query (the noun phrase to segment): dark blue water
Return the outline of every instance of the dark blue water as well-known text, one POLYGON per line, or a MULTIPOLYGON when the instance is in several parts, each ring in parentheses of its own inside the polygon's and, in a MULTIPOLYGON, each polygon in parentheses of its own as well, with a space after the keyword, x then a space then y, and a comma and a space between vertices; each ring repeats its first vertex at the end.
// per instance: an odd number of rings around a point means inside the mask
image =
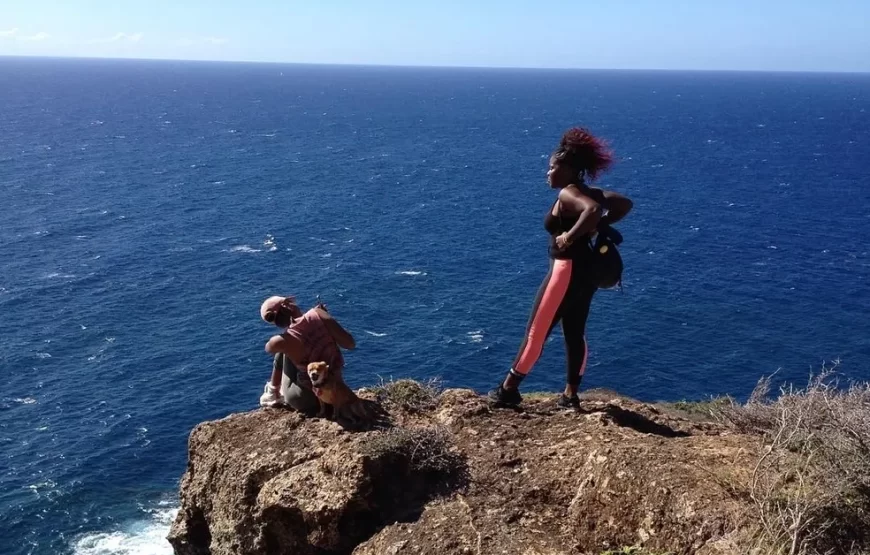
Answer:
MULTIPOLYGON (((360 68, 176 63, 0 59, 0 545, 0 553, 154 553, 169 548, 162 540, 175 505, 175 488, 186 463, 186 435, 197 422, 255 407, 271 365, 262 347, 271 330, 257 319, 259 303, 270 294, 296 294, 306 306, 319 295, 358 340, 359 349, 349 354, 346 375, 354 387, 393 377, 442 377, 448 385, 487 389, 501 378, 517 349, 535 292, 548 267, 542 218, 553 198, 544 181, 546 158, 566 126, 581 123, 610 140, 620 160, 601 183, 632 196, 636 209, 623 224, 626 292, 600 292, 588 323, 592 362, 585 382, 649 400, 747 393, 764 373, 801 382, 824 362, 839 358, 848 377, 870 380, 870 188, 870 75, 600 72, 360 68)), ((559 389, 563 379, 561 339, 557 333, 526 384, 526 390, 559 389)))

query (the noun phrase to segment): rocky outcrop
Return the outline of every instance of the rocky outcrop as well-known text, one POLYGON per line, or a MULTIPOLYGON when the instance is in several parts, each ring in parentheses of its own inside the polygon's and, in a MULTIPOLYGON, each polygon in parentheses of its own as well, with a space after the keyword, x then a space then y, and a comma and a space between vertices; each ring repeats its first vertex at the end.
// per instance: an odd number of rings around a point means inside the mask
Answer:
POLYGON ((694 421, 656 407, 608 395, 586 396, 579 411, 561 411, 550 398, 529 399, 522 410, 491 409, 482 397, 468 390, 447 390, 423 410, 389 405, 393 427, 355 433, 327 420, 305 418, 294 412, 274 409, 258 410, 199 425, 190 435, 188 468, 181 485, 181 509, 168 537, 178 555, 319 554, 378 554, 455 553, 596 554, 625 546, 644 546, 652 551, 685 554, 728 553, 729 538, 748 518, 748 501, 729 492, 728 479, 750 471, 760 446, 757 438, 732 433, 714 423, 694 421))

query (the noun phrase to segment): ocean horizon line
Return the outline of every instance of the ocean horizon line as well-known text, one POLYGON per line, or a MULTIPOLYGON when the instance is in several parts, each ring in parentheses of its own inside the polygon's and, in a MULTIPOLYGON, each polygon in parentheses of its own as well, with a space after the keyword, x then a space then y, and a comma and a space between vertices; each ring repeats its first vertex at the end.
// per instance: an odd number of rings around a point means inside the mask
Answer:
POLYGON ((870 75, 870 71, 854 70, 826 70, 822 69, 802 70, 756 68, 752 69, 728 68, 655 68, 633 67, 629 68, 595 67, 523 66, 509 66, 418 64, 307 62, 249 60, 188 59, 182 58, 101 56, 56 56, 0 54, 0 60, 78 61, 181 63, 219 65, 259 65, 270 66, 324 68, 383 69, 469 70, 490 71, 566 72, 575 72, 592 73, 596 72, 619 73, 682 73, 765 74, 824 75, 870 75))

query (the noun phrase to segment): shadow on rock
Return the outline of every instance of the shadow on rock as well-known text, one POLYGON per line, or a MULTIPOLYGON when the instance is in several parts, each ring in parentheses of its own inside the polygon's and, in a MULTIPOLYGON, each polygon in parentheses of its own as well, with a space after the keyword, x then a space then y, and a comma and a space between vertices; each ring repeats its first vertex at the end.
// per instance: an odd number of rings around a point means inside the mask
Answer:
POLYGON ((347 431, 356 432, 379 430, 386 430, 393 427, 394 423, 390 414, 381 404, 373 400, 360 398, 359 402, 362 406, 362 413, 365 417, 354 420, 342 417, 336 418, 334 421, 347 431))
POLYGON ((692 435, 684 431, 674 429, 666 425, 657 422, 635 411, 623 408, 614 404, 608 404, 603 407, 602 411, 615 423, 620 426, 630 428, 641 433, 657 435, 670 438, 679 437, 687 437, 692 435))

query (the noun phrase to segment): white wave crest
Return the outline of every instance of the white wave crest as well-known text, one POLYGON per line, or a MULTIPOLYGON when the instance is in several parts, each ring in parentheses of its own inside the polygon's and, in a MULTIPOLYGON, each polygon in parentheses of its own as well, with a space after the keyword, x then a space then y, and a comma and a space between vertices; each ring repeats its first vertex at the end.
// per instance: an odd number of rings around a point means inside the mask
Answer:
POLYGON ((363 330, 366 331, 364 332, 372 336, 377 337, 383 337, 389 335, 386 333, 380 333, 367 330, 363 330))
POLYGON ((407 270, 405 271, 399 271, 395 273, 398 275, 412 276, 425 275, 429 275, 425 272, 414 270, 407 270))
POLYGON ((173 550, 166 537, 177 512, 178 508, 167 508, 153 511, 149 519, 132 522, 119 531, 89 533, 77 538, 72 545, 73 555, 171 555, 173 550))
POLYGON ((248 245, 241 245, 230 248, 228 252, 254 253, 261 252, 261 250, 252 247, 248 245))

